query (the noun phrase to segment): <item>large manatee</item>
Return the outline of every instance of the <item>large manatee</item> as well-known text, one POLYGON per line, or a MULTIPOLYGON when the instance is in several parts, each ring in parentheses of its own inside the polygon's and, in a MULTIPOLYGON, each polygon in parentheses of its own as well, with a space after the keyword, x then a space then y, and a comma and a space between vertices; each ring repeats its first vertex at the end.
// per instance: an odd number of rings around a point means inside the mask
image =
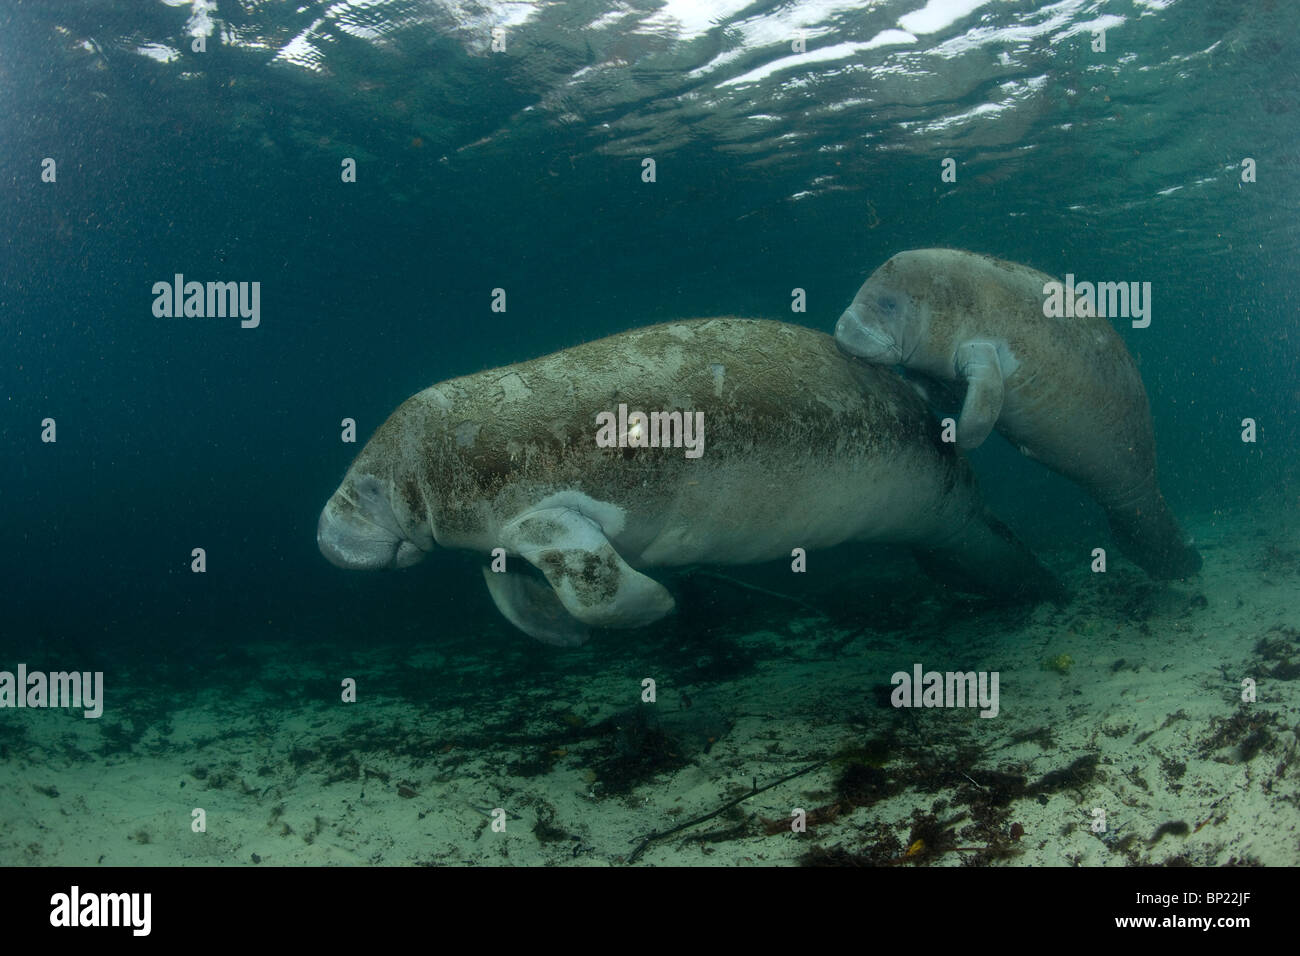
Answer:
POLYGON ((582 642, 589 627, 633 628, 657 620, 675 608, 670 593, 644 571, 670 566, 759 562, 854 540, 906 543, 928 564, 970 588, 1004 596, 1055 594, 1057 584, 1009 530, 986 511, 965 458, 938 438, 937 424, 913 389, 893 373, 847 357, 822 333, 773 321, 718 318, 674 322, 619 334, 527 362, 446 381, 405 400, 365 446, 320 515, 317 543, 328 560, 344 568, 404 567, 437 545, 488 554, 501 547, 508 557, 506 572, 483 569, 491 596, 508 621, 538 639, 565 646, 582 642))
POLYGON ((1052 277, 1021 265, 954 249, 921 249, 896 254, 869 277, 838 321, 834 337, 846 352, 880 365, 901 365, 935 379, 964 386, 965 394, 956 434, 961 448, 976 448, 995 427, 1025 454, 1081 485, 1103 506, 1120 549, 1155 578, 1178 578, 1198 571, 1202 558, 1181 531, 1157 484, 1154 436, 1148 400, 1138 369, 1120 337, 1104 317, 1046 317, 1044 303, 1052 277))

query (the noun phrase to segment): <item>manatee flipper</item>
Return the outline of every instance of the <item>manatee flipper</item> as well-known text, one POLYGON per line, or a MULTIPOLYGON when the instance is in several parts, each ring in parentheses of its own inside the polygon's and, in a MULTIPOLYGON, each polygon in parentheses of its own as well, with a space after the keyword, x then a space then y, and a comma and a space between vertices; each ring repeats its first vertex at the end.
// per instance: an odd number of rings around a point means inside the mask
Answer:
POLYGON ((913 550, 914 557, 928 575, 959 590, 984 594, 998 599, 1030 602, 1046 599, 1061 603, 1068 595, 1058 579, 1042 565, 1028 548, 1011 530, 985 508, 938 546, 913 550))
POLYGON ((673 598, 662 585, 628 565, 612 546, 597 523, 576 511, 565 508, 552 508, 530 512, 510 522, 503 530, 504 544, 543 572, 562 607, 581 623, 591 627, 614 628, 633 628, 652 623, 671 612, 675 605, 673 598))
POLYGON ((513 625, 531 637, 554 646, 575 647, 585 643, 589 636, 589 630, 567 612, 552 589, 527 575, 514 572, 494 572, 484 566, 483 571, 491 598, 502 615, 513 625))
POLYGON ((1003 376, 996 346, 989 341, 963 342, 956 351, 955 368, 958 378, 966 380, 966 394, 957 427, 957 444, 961 449, 970 450, 982 444, 994 427, 1000 415, 1004 399, 1003 376))

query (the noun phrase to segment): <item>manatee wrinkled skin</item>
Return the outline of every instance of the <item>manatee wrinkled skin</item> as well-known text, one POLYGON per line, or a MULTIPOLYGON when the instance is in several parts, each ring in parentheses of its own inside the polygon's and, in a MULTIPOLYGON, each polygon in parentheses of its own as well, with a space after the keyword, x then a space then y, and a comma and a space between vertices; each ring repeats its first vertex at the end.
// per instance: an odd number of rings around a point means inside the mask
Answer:
POLYGON ((966 390, 957 429, 958 444, 965 449, 977 447, 994 427, 1025 454, 1082 486, 1103 506, 1120 549, 1155 578, 1183 578, 1200 570, 1201 557, 1179 528, 1157 485, 1154 435, 1147 394, 1133 358, 1107 319, 1094 316, 1055 318, 1044 315, 1045 287, 1055 279, 1025 266, 959 250, 923 249, 896 254, 869 277, 837 322, 835 340, 849 354, 882 366, 897 365, 966 390))
POLYGON ((893 373, 847 357, 822 333, 773 321, 719 318, 673 322, 615 335, 526 362, 443 382, 414 395, 399 407, 365 446, 321 514, 317 542, 329 561, 346 568, 403 567, 437 546, 475 551, 486 557, 498 547, 508 555, 506 573, 483 569, 491 597, 510 622, 536 638, 564 646, 582 642, 589 627, 637 627, 673 611, 673 597, 644 571, 673 565, 755 563, 853 540, 899 542, 912 546, 926 565, 952 574, 963 586, 999 595, 1032 596, 1056 591, 1056 582, 1002 524, 986 512, 969 465, 953 447, 938 440, 938 426, 915 391, 893 373), (692 459, 679 447, 597 447, 597 414, 616 411, 621 403, 633 410, 703 412, 703 455, 692 459))

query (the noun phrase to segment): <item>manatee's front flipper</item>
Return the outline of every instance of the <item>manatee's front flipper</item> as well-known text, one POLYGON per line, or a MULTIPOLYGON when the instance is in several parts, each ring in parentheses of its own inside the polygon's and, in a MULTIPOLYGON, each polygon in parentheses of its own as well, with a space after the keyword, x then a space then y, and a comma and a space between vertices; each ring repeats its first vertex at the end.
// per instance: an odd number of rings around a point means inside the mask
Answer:
POLYGON ((631 628, 648 624, 670 613, 676 604, 663 586, 629 566, 612 546, 597 523, 571 509, 551 508, 528 513, 514 520, 503 529, 503 544, 542 571, 564 610, 588 627, 631 628))
POLYGON ((1004 396, 1003 376, 996 346, 988 341, 963 342, 958 348, 955 359, 955 370, 959 378, 966 380, 966 395, 957 426, 957 445, 964 450, 976 448, 986 439, 997 421, 1002 409, 1004 396))
POLYGON ((490 595, 497 608, 510 623, 531 637, 554 646, 575 647, 585 643, 589 636, 588 629, 566 611, 553 590, 528 575, 514 572, 495 572, 484 566, 483 571, 490 595))

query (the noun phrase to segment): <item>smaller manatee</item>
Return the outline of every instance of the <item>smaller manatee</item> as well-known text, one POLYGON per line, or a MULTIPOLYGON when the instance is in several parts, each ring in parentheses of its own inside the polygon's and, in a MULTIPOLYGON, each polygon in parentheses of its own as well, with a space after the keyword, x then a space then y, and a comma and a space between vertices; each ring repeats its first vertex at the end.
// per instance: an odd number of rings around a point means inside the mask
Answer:
POLYGON ((1199 570, 1202 558, 1181 532, 1157 485, 1155 441, 1147 395, 1137 368, 1124 343, 1106 319, 1097 317, 1052 318, 1044 315, 1045 287, 1053 278, 1025 266, 959 250, 923 249, 897 253, 868 278, 838 321, 834 337, 844 351, 878 365, 899 365, 966 390, 957 428, 957 445, 968 450, 981 444, 994 426, 1023 453, 1081 485, 1103 506, 1120 549, 1155 578, 1183 578, 1199 570))

